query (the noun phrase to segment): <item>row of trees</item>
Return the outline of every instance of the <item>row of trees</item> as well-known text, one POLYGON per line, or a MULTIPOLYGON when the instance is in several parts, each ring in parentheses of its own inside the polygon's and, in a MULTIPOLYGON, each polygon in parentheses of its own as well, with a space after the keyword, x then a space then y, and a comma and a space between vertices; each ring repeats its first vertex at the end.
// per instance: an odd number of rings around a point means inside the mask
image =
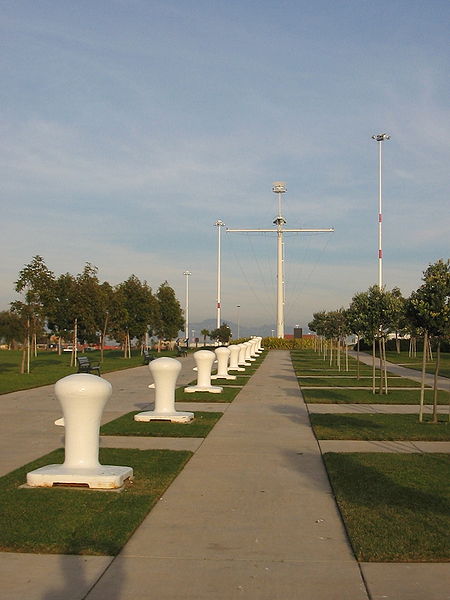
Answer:
POLYGON ((183 312, 174 291, 166 281, 160 285, 155 294, 147 283, 132 275, 125 281, 115 286, 99 280, 97 267, 87 262, 82 272, 75 276, 68 273, 57 276, 49 270, 41 256, 35 256, 20 272, 14 289, 22 295, 22 299, 11 303, 11 310, 0 313, 0 335, 10 346, 16 341, 22 342, 24 350, 21 371, 29 373, 30 355, 36 352, 38 338, 44 334, 57 337, 60 352, 62 342, 70 340, 73 346, 75 359, 77 343, 99 344, 102 355, 106 336, 122 344, 125 356, 129 356, 131 351, 131 340, 136 339, 142 347, 150 334, 163 339, 173 339, 184 326, 183 312))
POLYGON ((313 318, 308 327, 324 339, 320 348, 326 356, 328 349, 331 365, 333 358, 333 345, 336 350, 335 357, 339 370, 340 366, 341 347, 346 347, 343 340, 352 333, 357 336, 357 352, 359 353, 361 339, 372 345, 373 360, 372 391, 376 393, 375 372, 375 357, 377 347, 380 362, 379 393, 388 393, 386 361, 386 340, 389 334, 394 334, 397 341, 397 351, 399 351, 399 337, 408 336, 411 340, 411 348, 415 348, 415 339, 423 338, 422 384, 421 388, 419 420, 422 421, 424 397, 424 386, 426 363, 430 355, 432 341, 436 348, 436 363, 434 380, 433 421, 437 422, 437 378, 439 373, 441 344, 450 337, 450 261, 439 260, 427 268, 423 274, 423 284, 408 298, 404 298, 398 288, 394 288, 390 291, 376 285, 371 287, 368 291, 355 294, 348 308, 334 311, 314 313, 313 318))

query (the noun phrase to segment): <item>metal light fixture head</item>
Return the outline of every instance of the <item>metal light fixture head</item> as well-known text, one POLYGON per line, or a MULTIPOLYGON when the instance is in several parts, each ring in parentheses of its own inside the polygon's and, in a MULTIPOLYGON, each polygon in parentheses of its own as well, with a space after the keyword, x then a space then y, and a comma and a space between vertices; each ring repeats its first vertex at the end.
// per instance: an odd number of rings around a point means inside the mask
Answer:
POLYGON ((390 139, 390 135, 387 134, 387 133, 383 133, 381 134, 377 134, 372 136, 372 140, 373 139, 379 142, 390 139))
POLYGON ((214 225, 220 227, 226 226, 225 225, 225 224, 222 220, 218 219, 215 223, 214 225))
POLYGON ((277 181, 273 183, 272 191, 275 193, 285 193, 287 189, 286 186, 285 182, 279 181, 277 181))
POLYGON ((183 275, 188 276, 192 275, 192 274, 191 272, 187 270, 188 271, 183 272, 183 275))

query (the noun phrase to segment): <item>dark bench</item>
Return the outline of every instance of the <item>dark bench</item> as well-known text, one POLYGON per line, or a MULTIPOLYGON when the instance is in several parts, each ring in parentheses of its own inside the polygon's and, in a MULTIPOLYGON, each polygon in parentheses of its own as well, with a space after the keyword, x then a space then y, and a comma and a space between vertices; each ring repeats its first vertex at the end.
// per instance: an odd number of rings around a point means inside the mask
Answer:
POLYGON ((98 376, 100 376, 100 363, 96 363, 92 362, 88 357, 80 356, 82 357, 77 357, 78 367, 78 373, 92 373, 92 371, 96 371, 98 376))
POLYGON ((185 357, 188 355, 188 351, 187 347, 185 347, 177 346, 177 356, 180 357, 182 356, 185 357))
POLYGON ((143 357, 144 365, 148 365, 150 361, 154 360, 154 355, 152 354, 147 350, 143 350, 143 357))

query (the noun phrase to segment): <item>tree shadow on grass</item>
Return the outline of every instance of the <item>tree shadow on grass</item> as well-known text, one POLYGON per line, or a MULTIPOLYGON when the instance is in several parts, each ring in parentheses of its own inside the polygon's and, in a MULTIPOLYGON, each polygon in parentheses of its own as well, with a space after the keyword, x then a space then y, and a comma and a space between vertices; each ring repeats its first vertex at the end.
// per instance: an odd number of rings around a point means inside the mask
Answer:
POLYGON ((428 455, 424 454, 410 455, 395 455, 390 457, 391 461, 389 469, 383 467, 384 455, 377 454, 370 456, 363 456, 350 453, 346 454, 328 453, 323 456, 335 492, 339 499, 356 505, 374 509, 380 506, 395 507, 403 511, 413 508, 419 513, 427 514, 431 513, 448 516, 450 512, 450 498, 444 494, 444 483, 447 479, 445 472, 450 470, 449 458, 443 455, 428 455), (423 488, 427 487, 427 465, 431 463, 437 465, 442 475, 440 492, 427 492, 423 488), (412 459, 415 464, 411 466, 412 459))

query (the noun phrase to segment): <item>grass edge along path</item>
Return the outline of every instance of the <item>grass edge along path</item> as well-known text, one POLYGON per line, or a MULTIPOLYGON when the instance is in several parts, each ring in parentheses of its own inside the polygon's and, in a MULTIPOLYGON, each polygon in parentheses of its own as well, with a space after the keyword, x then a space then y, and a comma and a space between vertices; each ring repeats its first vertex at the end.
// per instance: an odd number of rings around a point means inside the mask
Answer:
POLYGON ((169 421, 157 421, 143 422, 134 420, 134 415, 142 411, 132 411, 105 424, 100 429, 100 435, 107 436, 130 436, 153 437, 190 437, 199 438, 206 437, 214 426, 223 415, 223 412, 194 412, 194 420, 188 423, 173 423, 169 421))
POLYGON ((351 413, 334 414, 326 413, 322 414, 310 413, 310 421, 317 439, 322 440, 362 440, 385 441, 450 441, 450 426, 447 415, 440 415, 439 422, 435 424, 430 422, 431 416, 426 414, 423 422, 419 423, 417 415, 413 414, 351 413))
POLYGON ((450 545, 448 541, 450 526, 450 497, 448 483, 450 476, 450 455, 437 453, 433 454, 325 453, 323 457, 333 491, 357 560, 364 562, 450 562, 450 545))
MULTIPOLYGON (((392 390, 387 394, 373 394, 370 389, 339 388, 329 389, 318 388, 314 389, 307 389, 301 388, 302 394, 306 403, 337 404, 387 404, 391 405, 400 404, 417 404, 419 411, 419 406, 420 390, 404 390, 402 389, 392 390)), ((438 405, 448 405, 450 401, 450 393, 439 389, 438 394, 438 405)), ((425 405, 432 405, 433 390, 427 389, 425 392, 425 405)))
POLYGON ((62 463, 64 459, 64 449, 58 449, 0 478, 0 518, 2 525, 0 532, 0 551, 39 553, 103 555, 116 555, 191 457, 193 452, 183 451, 100 448, 100 464, 108 464, 130 466, 134 468, 134 480, 121 492, 66 488, 50 488, 18 489, 26 480, 26 473, 41 466, 62 463))

